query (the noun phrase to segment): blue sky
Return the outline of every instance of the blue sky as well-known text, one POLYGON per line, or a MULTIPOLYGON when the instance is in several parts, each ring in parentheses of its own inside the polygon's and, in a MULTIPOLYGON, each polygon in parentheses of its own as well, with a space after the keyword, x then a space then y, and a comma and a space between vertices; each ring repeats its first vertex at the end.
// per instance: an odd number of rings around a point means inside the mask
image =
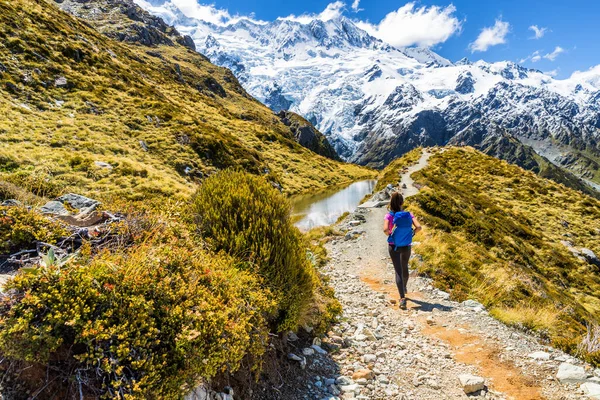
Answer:
MULTIPOLYGON (((385 0, 349 0, 344 3, 319 0, 290 1, 264 0, 215 0, 211 3, 200 3, 225 12, 230 16, 251 15, 258 20, 271 21, 279 17, 310 15, 318 15, 328 8, 342 13, 348 17, 362 22, 361 26, 382 39, 397 45, 415 44, 425 45, 452 61, 467 57, 472 60, 483 59, 490 62, 505 60, 521 62, 527 67, 555 73, 558 78, 566 78, 577 70, 583 71, 600 63, 600 48, 598 44, 600 12, 600 1, 580 0, 567 1, 563 0, 510 0, 494 1, 488 0, 420 1, 412 2, 385 0), (537 26, 539 34, 537 39, 531 26, 537 26)), ((188 3, 196 0, 173 0, 173 3, 188 3)))

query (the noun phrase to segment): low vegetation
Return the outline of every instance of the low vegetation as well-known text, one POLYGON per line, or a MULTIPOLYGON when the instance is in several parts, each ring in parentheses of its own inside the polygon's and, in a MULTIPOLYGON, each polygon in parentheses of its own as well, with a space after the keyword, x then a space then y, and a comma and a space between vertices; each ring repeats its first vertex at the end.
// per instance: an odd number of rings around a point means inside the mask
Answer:
MULTIPOLYGON (((439 288, 449 291, 456 300, 475 299, 486 305, 492 314, 505 323, 536 332, 558 347, 576 353, 587 331, 586 326, 597 322, 600 311, 600 267, 585 259, 580 249, 586 248, 600 255, 600 201, 507 163, 482 154, 470 148, 450 148, 430 158, 429 166, 411 176, 423 187, 419 194, 409 199, 409 207, 427 227, 417 251, 424 258, 419 270, 433 278, 439 288)), ((598 353, 585 353, 590 361, 600 364, 598 353)), ((394 171, 386 170, 386 174, 393 175, 394 171)))
MULTIPOLYGON (((257 376, 261 369, 261 358, 269 345, 269 332, 275 333, 305 325, 324 332, 341 310, 330 289, 317 271, 321 256, 301 233, 291 225, 288 200, 265 179, 244 172, 227 170, 207 179, 190 202, 159 201, 121 205, 120 210, 128 210, 127 219, 113 228, 121 238, 108 247, 94 248, 88 241, 71 257, 47 257, 42 265, 21 270, 6 286, 0 302, 0 350, 4 393, 14 399, 59 397, 63 398, 118 397, 135 399, 158 398, 179 398, 203 381, 233 373, 243 367, 257 376)), ((24 207, 0 207, 0 234, 10 245, 0 250, 0 254, 30 246, 39 239, 54 245, 66 228, 24 207)))

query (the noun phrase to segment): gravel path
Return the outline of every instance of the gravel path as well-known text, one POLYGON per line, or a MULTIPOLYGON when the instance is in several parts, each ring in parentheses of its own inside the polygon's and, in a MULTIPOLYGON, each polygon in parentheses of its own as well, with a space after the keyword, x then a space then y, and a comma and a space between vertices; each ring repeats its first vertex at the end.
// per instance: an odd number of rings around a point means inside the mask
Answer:
MULTIPOLYGON (((343 318, 322 340, 316 339, 316 351, 306 350, 303 356, 308 362, 307 369, 319 367, 319 376, 315 376, 302 397, 320 399, 461 399, 465 398, 498 399, 585 399, 584 390, 593 390, 600 381, 600 372, 559 351, 540 344, 536 338, 505 326, 492 318, 478 302, 468 301, 461 304, 448 300, 449 295, 433 288, 429 280, 412 274, 408 284, 409 310, 401 311, 394 303, 398 296, 394 281, 394 271, 388 255, 382 228, 385 208, 359 209, 338 226, 347 233, 345 237, 327 244, 331 260, 324 270, 344 308, 343 318), (556 377, 560 364, 569 369, 574 384, 561 383, 556 377), (329 364, 336 366, 329 371, 322 368, 329 364), (330 353, 319 354, 323 347, 330 353)), ((409 174, 426 166, 429 153, 425 152, 420 161, 402 176, 405 197, 417 193, 409 174)), ((418 242, 413 248, 418 258, 418 242)))

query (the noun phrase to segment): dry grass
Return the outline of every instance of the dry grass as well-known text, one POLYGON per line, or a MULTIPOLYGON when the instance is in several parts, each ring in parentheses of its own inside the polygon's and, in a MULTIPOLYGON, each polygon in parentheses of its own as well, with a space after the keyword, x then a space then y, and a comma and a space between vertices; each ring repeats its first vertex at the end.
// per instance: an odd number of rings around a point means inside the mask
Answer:
POLYGON ((32 180, 45 186, 37 191, 50 196, 73 190, 98 197, 116 196, 139 200, 155 196, 186 197, 203 177, 225 167, 235 167, 266 176, 272 181, 280 183, 287 194, 299 193, 372 177, 376 173, 367 169, 334 161, 314 154, 295 143, 289 129, 268 109, 247 95, 230 71, 214 66, 199 54, 178 45, 151 48, 163 58, 147 55, 148 47, 119 43, 104 36, 43 0, 17 0, 0 3, 0 61, 7 71, 0 74, 0 159, 10 159, 10 168, 0 168, 0 178, 25 188, 32 180), (224 89, 226 96, 222 97, 208 89, 205 81, 210 78, 224 89), (57 88, 54 83, 59 76, 64 76, 70 84, 69 88, 57 88), (109 163, 113 169, 98 167, 96 162, 109 163), (82 55, 76 61, 71 55, 76 50, 82 55), (140 141, 148 145, 146 152, 140 141))
POLYGON ((416 182, 424 186, 419 194, 409 199, 409 207, 427 227, 416 251, 422 255, 424 262, 420 267, 421 271, 433 277, 438 287, 451 292, 455 299, 475 298, 489 308, 497 318, 507 323, 536 331, 557 345, 574 353, 586 332, 586 323, 597 323, 600 312, 600 271, 597 267, 573 255, 561 241, 568 240, 577 248, 588 248, 600 255, 600 201, 507 163, 484 155, 470 148, 449 148, 446 152, 432 155, 429 166, 412 175, 416 182))

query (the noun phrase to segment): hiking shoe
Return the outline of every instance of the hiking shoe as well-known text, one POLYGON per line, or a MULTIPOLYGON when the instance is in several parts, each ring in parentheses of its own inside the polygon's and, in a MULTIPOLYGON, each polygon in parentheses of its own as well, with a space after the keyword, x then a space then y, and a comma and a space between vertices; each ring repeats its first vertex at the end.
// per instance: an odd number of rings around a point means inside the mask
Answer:
POLYGON ((399 304, 399 308, 403 310, 407 310, 407 301, 404 297, 404 299, 401 299, 399 304))

